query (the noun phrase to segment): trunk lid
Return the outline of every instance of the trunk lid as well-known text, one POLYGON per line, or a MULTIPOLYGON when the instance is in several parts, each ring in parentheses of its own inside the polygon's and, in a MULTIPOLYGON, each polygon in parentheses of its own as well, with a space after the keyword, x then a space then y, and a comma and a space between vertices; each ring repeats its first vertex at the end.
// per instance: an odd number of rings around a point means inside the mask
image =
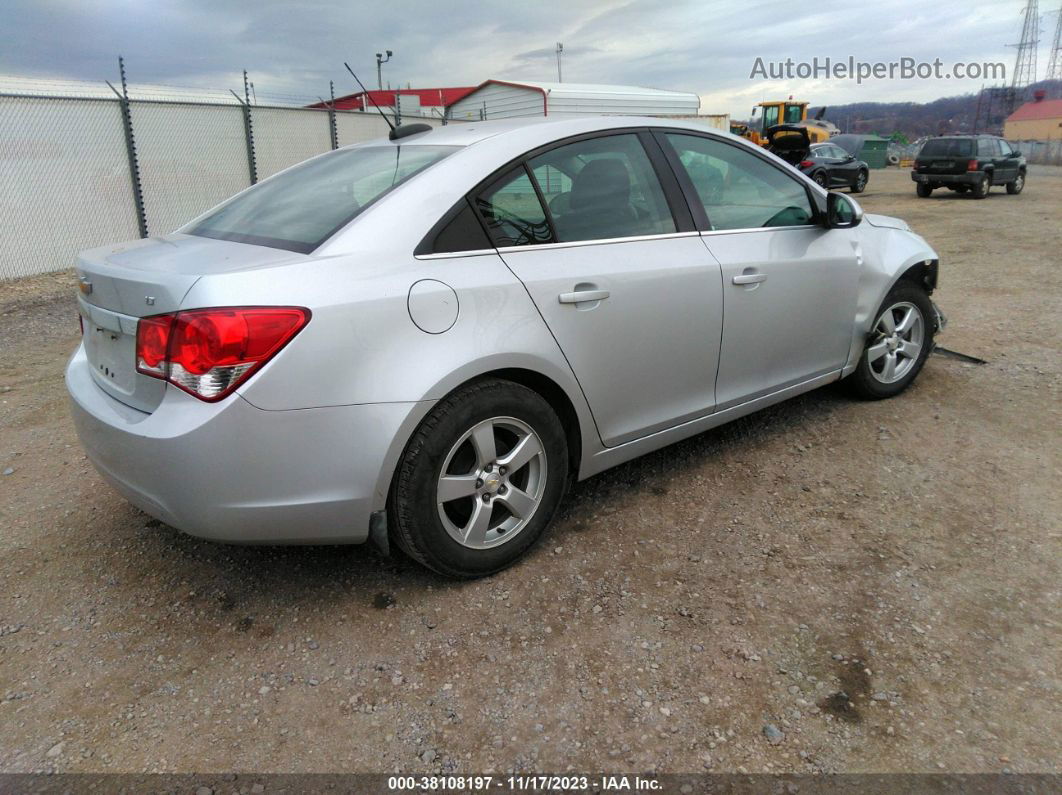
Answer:
POLYGON ((173 234, 102 247, 82 252, 77 259, 76 270, 79 283, 78 309, 83 322, 85 351, 96 383, 114 398, 140 411, 151 412, 161 402, 166 386, 165 381, 136 372, 135 346, 138 318, 177 311, 191 287, 203 276, 274 266, 307 258, 289 251, 181 234, 173 234))
POLYGON ((795 166, 808 157, 811 144, 809 134, 806 128, 795 125, 775 125, 767 130, 768 150, 777 155, 790 164, 795 166))

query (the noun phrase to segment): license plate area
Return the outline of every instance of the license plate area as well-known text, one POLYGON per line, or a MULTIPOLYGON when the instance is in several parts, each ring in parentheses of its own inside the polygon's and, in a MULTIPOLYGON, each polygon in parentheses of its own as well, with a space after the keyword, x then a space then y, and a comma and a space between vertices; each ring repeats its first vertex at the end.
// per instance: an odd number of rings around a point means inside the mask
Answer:
POLYGON ((129 396, 136 390, 137 376, 135 368, 135 319, 123 317, 83 305, 78 308, 81 314, 84 331, 83 340, 87 358, 91 366, 94 379, 108 392, 129 396))

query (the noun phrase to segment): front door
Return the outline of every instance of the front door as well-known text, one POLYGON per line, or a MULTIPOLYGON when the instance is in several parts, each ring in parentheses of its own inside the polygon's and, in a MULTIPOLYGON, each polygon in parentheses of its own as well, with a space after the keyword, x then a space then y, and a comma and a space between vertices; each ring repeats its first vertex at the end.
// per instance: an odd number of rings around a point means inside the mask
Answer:
POLYGON ((644 146, 657 144, 632 133, 582 139, 539 154, 486 189, 475 201, 507 265, 523 283, 569 362, 585 394, 604 444, 610 447, 712 412, 715 403, 714 389, 722 321, 722 292, 719 267, 706 253, 695 230, 680 230, 660 178, 674 178, 653 164, 644 146))
POLYGON ((846 362, 853 336, 861 253, 853 230, 827 229, 819 225, 806 185, 783 167, 738 144, 692 133, 669 132, 662 136, 702 205, 694 216, 704 230, 702 240, 721 267, 724 317, 716 391, 717 409, 723 409, 842 368, 846 362))

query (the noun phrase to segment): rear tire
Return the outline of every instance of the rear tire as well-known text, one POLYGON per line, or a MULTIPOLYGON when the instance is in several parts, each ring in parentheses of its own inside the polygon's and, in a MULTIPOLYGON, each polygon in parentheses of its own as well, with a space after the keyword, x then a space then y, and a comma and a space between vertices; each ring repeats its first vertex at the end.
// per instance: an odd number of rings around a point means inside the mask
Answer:
POLYGON ((920 182, 916 186, 916 191, 919 198, 927 198, 931 196, 933 189, 928 183, 920 182))
POLYGON ((1006 184, 1007 193, 1013 195, 1019 194, 1022 192, 1025 182, 1025 173, 1019 173, 1017 177, 1012 181, 1006 184))
POLYGON ((916 378, 933 346, 935 327, 935 311, 925 290, 909 281, 900 281, 889 293, 879 308, 874 326, 867 340, 856 370, 845 379, 844 384, 855 397, 868 400, 878 400, 892 397, 904 391, 916 378))
POLYGON ((821 171, 821 170, 812 175, 812 180, 818 185, 826 189, 829 189, 829 179, 825 171, 821 171))
POLYGON ((413 559, 443 575, 461 578, 481 577, 504 569, 520 558, 543 534, 563 497, 569 481, 568 449, 564 428, 549 404, 537 393, 522 385, 499 379, 488 379, 465 386, 439 402, 416 430, 406 448, 393 481, 388 507, 389 531, 399 547, 413 559))
POLYGON ((991 180, 990 176, 986 174, 976 183, 971 187, 972 197, 976 199, 984 199, 989 193, 991 185, 991 180))

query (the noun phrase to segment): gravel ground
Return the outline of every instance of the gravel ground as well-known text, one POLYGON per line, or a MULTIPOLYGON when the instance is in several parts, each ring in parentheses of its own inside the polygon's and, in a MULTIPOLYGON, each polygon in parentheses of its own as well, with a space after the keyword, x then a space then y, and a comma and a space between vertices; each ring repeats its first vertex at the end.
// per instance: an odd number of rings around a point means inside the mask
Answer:
POLYGON ((1061 771, 1060 680, 1060 302, 1062 170, 1038 168, 1017 198, 996 189, 985 202, 945 195, 919 201, 906 172, 875 172, 862 202, 869 211, 903 216, 942 253, 940 303, 952 322, 941 344, 989 360, 985 367, 934 355, 912 390, 892 402, 856 403, 827 388, 625 465, 576 486, 551 534, 521 565, 486 580, 455 584, 368 546, 276 549, 220 546, 183 536, 135 510, 102 483, 80 452, 67 415, 61 368, 78 339, 71 277, 64 273, 0 287, 0 771, 497 771, 1031 771, 1061 771))

